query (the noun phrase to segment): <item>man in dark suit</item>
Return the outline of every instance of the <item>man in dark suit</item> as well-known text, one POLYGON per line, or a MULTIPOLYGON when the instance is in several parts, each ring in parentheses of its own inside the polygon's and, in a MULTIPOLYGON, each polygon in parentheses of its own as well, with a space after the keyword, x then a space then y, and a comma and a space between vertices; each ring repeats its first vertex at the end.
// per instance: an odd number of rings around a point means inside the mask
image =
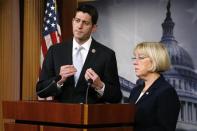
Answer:
POLYGON ((85 102, 87 87, 88 87, 87 82, 88 80, 92 81, 88 96, 88 103, 106 103, 104 102, 115 103, 120 102, 122 96, 118 75, 116 59, 114 51, 108 48, 94 40, 91 36, 92 32, 96 31, 98 15, 96 8, 90 5, 82 5, 78 7, 78 8, 72 22, 74 36, 72 40, 65 43, 55 45, 50 47, 44 62, 41 73, 40 78, 37 84, 36 90, 39 97, 43 97, 54 96, 54 99, 61 102, 76 103, 83 103, 85 102), (57 75, 62 76, 58 79, 57 75))

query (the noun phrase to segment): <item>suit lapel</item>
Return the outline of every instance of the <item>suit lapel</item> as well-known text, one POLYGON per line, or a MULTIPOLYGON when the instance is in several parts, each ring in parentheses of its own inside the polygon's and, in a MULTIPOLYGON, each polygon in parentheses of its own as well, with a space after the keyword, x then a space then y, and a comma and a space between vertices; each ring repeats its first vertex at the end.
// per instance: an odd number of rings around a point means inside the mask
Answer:
POLYGON ((64 65, 69 65, 67 64, 71 65, 72 63, 72 41, 69 42, 61 44, 61 48, 59 48, 58 53, 58 57, 57 55, 58 59, 57 57, 58 60, 59 58, 58 63, 61 64, 61 66, 64 65))
POLYGON ((129 97, 130 100, 128 101, 135 103, 137 100, 140 94, 143 89, 143 86, 139 85, 141 86, 138 85, 134 87, 136 90, 131 92, 130 95, 130 99, 129 97))
MULTIPOLYGON (((72 43, 74 42, 70 41, 69 43, 65 43, 65 45, 63 51, 62 61, 64 62, 63 65, 69 65, 67 64, 72 65, 73 64, 72 57, 72 50, 73 44, 72 43)), ((68 78, 68 81, 72 81, 71 82, 74 86, 74 76, 72 76, 68 78)))
POLYGON ((85 79, 84 76, 87 69, 93 67, 93 63, 94 65, 96 58, 97 53, 98 55, 98 46, 97 48, 96 43, 93 39, 89 50, 85 61, 80 75, 77 85, 85 79))
POLYGON ((97 53, 98 55, 98 48, 95 43, 96 42, 92 41, 88 54, 83 67, 82 71, 85 72, 87 68, 89 68, 93 67, 94 62, 95 64, 97 53))
POLYGON ((138 104, 142 102, 146 99, 147 99, 147 97, 151 96, 152 92, 153 91, 146 91, 143 95, 137 102, 136 104, 138 104))
POLYGON ((159 84, 162 78, 161 75, 151 86, 144 94, 139 100, 137 103, 138 104, 139 104, 145 100, 152 95, 155 90, 157 90, 158 87, 159 89, 160 84, 159 84))
POLYGON ((68 61, 68 64, 71 64, 69 65, 73 64, 72 57, 72 49, 73 45, 72 42, 67 44, 68 48, 67 46, 65 53, 67 54, 65 56, 68 61))

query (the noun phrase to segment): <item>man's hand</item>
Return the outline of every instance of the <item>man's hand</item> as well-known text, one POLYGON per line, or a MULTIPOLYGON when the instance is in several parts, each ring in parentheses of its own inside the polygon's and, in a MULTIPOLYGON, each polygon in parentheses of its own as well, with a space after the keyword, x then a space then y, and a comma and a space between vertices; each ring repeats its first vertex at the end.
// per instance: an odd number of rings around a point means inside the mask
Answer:
POLYGON ((85 77, 86 80, 91 79, 93 80, 93 84, 91 86, 95 88, 97 90, 101 90, 103 88, 104 84, 100 79, 100 78, 95 72, 92 68, 90 68, 86 70, 85 77))
POLYGON ((67 78, 73 75, 77 72, 77 69, 72 65, 64 65, 60 67, 60 71, 59 75, 61 75, 61 81, 60 79, 57 83, 61 85, 62 84, 66 81, 67 78))

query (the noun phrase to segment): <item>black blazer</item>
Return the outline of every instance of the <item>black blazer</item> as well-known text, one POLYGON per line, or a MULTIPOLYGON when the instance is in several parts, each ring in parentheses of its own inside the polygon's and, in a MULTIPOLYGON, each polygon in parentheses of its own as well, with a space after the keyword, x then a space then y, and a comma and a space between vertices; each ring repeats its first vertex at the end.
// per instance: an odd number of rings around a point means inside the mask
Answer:
MULTIPOLYGON (((166 81, 162 75, 152 84, 152 85, 139 100, 136 104, 137 109, 136 113, 135 124, 135 131, 175 131, 179 112, 180 108, 180 102, 176 92, 174 88, 166 81)), ((129 102, 134 103, 135 103, 144 87, 142 84, 138 85, 138 86, 134 87, 130 94, 129 101, 129 102)))
POLYGON ((39 80, 37 84, 36 90, 40 97, 54 96, 55 99, 61 102, 76 103, 85 103, 85 96, 87 87, 87 83, 84 76, 85 72, 88 68, 92 68, 99 76, 101 80, 105 83, 105 90, 103 96, 99 96, 97 92, 92 88, 89 89, 89 93, 88 102, 91 103, 98 103, 109 102, 111 103, 120 102, 122 95, 120 88, 120 86, 117 68, 117 64, 115 54, 112 50, 97 42, 93 39, 86 59, 83 67, 76 87, 74 85, 74 76, 68 78, 61 89, 58 89, 55 83, 50 84, 56 77, 59 74, 60 68, 63 65, 73 64, 72 59, 72 48, 74 42, 70 41, 66 43, 58 44, 51 46, 44 61, 42 69, 39 80), (47 87, 47 90, 43 89, 47 87))

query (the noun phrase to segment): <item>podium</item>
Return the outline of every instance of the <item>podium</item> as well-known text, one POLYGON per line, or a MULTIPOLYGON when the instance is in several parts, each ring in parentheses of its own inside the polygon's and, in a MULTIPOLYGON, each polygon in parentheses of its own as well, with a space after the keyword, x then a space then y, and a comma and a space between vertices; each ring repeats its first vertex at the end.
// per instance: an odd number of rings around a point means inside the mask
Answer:
POLYGON ((5 131, 106 131, 132 131, 133 127, 135 111, 135 106, 131 104, 69 104, 52 102, 44 101, 3 101, 2 105, 3 109, 3 113, 4 125, 5 131))

